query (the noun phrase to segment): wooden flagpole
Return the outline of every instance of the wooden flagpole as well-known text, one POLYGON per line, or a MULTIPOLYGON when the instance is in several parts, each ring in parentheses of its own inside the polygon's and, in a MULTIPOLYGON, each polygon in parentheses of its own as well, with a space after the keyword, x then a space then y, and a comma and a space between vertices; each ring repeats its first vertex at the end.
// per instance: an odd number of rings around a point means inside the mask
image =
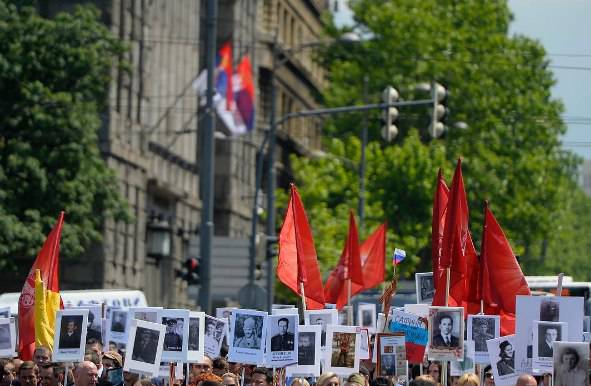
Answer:
POLYGON ((302 282, 298 283, 300 284, 301 300, 302 300, 303 310, 305 312, 307 308, 306 301, 304 283, 302 282))
MULTIPOLYGON (((450 267, 446 267, 446 286, 445 303, 445 307, 449 307, 449 302, 450 282, 450 278, 451 272, 450 267)), ((448 362, 446 361, 441 361, 441 370, 442 384, 443 386, 447 386, 448 384, 447 380, 448 366, 447 367, 448 362)))

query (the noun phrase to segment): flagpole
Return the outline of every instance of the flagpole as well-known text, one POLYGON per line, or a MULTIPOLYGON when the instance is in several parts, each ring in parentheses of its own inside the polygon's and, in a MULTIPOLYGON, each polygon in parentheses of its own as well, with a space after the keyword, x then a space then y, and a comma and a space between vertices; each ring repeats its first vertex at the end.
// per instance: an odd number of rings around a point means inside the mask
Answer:
MULTIPOLYGON (((445 303, 445 307, 449 307, 449 302, 450 282, 450 278, 451 272, 450 267, 446 267, 446 290, 445 303)), ((447 386, 448 385, 447 378, 448 369, 447 368, 447 361, 441 361, 442 366, 442 374, 441 372, 442 380, 442 384, 443 386, 447 386)))
POLYGON ((351 280, 349 277, 347 280, 347 305, 350 306, 351 298, 351 280))
POLYGON ((306 303, 305 291, 304 284, 303 282, 300 282, 300 286, 301 298, 303 307, 303 311, 305 312, 307 308, 306 303))

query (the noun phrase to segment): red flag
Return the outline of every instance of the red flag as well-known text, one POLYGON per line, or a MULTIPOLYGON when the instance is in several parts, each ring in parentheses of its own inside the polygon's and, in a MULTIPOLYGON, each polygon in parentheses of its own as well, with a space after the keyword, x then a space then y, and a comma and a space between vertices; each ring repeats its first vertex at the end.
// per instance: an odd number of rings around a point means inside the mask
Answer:
POLYGON ((449 190, 443 178, 441 169, 439 169, 437 180, 437 186, 434 197, 432 215, 432 265, 434 286, 437 287, 438 280, 444 270, 440 269, 440 260, 442 247, 443 233, 445 226, 445 222, 447 209, 449 190))
POLYGON ((294 184, 291 184, 291 195, 279 238, 279 255, 277 273, 279 280, 297 294, 302 296, 300 283, 304 284, 306 303, 308 309, 323 309, 325 304, 323 287, 311 230, 305 212, 301 199, 294 184))
POLYGON ((352 282, 352 296, 361 292, 366 289, 370 289, 384 282, 385 274, 386 241, 387 227, 385 223, 379 226, 366 240, 360 247, 360 253, 363 276, 363 286, 357 284, 352 282))
POLYGON ((462 306, 466 298, 467 262, 467 248, 470 248, 468 227, 469 219, 469 215, 467 201, 463 181, 461 169, 461 159, 458 160, 450 191, 441 251, 440 266, 442 270, 435 293, 433 304, 440 306, 445 305, 447 275, 445 269, 450 268, 449 293, 448 306, 462 306))
MULTIPOLYGON (((34 263, 25 281, 19 300, 18 308, 19 338, 18 350, 20 354, 20 358, 24 360, 32 360, 35 347, 35 320, 34 316, 35 294, 35 270, 40 270, 41 278, 46 285, 47 292, 59 293, 59 282, 58 278, 59 272, 59 253, 60 243, 64 214, 63 210, 59 216, 57 222, 52 230, 49 234, 34 263)), ((56 320, 54 314, 53 322, 56 320)))
POLYGON ((326 302, 336 304, 337 309, 342 309, 343 306, 347 304, 348 290, 348 281, 351 280, 351 297, 353 294, 353 286, 355 285, 360 288, 364 288, 363 273, 361 265, 361 261, 358 235, 357 228, 353 212, 350 210, 348 236, 342 253, 339 262, 328 278, 324 290, 324 295, 326 302))
POLYGON ((482 270, 482 297, 491 313, 501 314, 501 335, 508 335, 513 334, 515 329, 516 295, 531 295, 529 288, 505 234, 486 204, 484 211, 484 221, 481 254, 482 270))

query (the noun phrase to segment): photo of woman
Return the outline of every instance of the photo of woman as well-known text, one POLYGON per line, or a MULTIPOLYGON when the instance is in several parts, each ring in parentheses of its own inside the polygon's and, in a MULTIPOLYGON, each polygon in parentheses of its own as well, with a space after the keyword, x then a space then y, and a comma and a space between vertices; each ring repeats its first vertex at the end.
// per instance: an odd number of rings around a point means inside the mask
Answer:
POLYGON ((500 351, 499 354, 500 359, 497 363, 497 371, 500 376, 513 374, 515 371, 514 361, 515 355, 513 347, 510 342, 505 340, 506 341, 501 342, 499 346, 500 351))

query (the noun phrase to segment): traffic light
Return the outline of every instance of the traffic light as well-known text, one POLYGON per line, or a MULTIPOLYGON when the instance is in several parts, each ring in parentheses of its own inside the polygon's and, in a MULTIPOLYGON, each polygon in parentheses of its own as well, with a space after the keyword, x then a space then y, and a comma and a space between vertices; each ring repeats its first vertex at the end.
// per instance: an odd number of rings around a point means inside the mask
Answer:
POLYGON ((439 138, 445 132, 445 119, 448 114, 448 110, 445 104, 448 94, 448 92, 445 87, 438 83, 432 81, 431 86, 431 98, 433 102, 431 114, 431 123, 429 127, 429 131, 433 139, 434 138, 439 138))
POLYGON ((181 277, 184 280, 189 284, 199 284, 199 268, 200 270, 199 260, 195 258, 189 258, 185 260, 183 270, 177 270, 177 277, 181 277))
POLYGON ((267 259, 271 259, 277 256, 278 254, 278 237, 272 236, 267 236, 266 241, 266 257, 267 259))
POLYGON ((399 98, 399 93, 394 87, 388 86, 383 92, 383 103, 387 105, 383 111, 382 122, 383 123, 382 130, 382 136, 386 141, 390 142, 396 137, 398 133, 398 127, 394 124, 398 117, 398 112, 397 108, 390 105, 396 102, 399 98))

